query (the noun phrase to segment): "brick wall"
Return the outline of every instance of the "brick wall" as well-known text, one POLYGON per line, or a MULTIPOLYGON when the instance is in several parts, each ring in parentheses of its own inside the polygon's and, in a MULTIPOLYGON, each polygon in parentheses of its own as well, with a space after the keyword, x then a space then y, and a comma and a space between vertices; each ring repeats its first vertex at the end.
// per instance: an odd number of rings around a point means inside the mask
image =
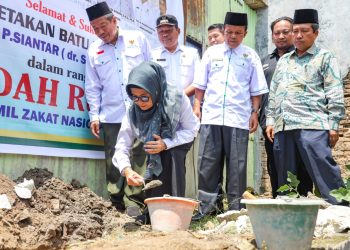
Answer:
MULTIPOLYGON (((344 79, 344 94, 345 100, 346 114, 345 118, 341 121, 340 126, 339 134, 340 138, 333 150, 333 155, 336 161, 341 168, 343 178, 344 177, 349 177, 350 173, 345 171, 345 165, 350 163, 350 68, 347 75, 344 79)), ((263 169, 261 189, 261 193, 271 192, 271 188, 269 180, 269 176, 267 172, 266 161, 266 155, 264 145, 264 138, 261 136, 259 146, 260 144, 261 160, 261 165, 263 169)))
POLYGON ((340 138, 333 151, 333 154, 337 162, 342 168, 342 173, 347 175, 350 173, 345 173, 345 168, 344 168, 346 164, 350 164, 350 69, 347 75, 344 79, 344 93, 346 112, 345 118, 341 121, 340 126, 340 130, 339 132, 340 138))

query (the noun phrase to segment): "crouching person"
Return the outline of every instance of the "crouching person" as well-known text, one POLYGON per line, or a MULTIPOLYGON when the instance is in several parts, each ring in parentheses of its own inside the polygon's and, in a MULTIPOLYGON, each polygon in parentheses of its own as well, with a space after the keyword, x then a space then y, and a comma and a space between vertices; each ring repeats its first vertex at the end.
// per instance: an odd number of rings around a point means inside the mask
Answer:
MULTIPOLYGON (((156 179, 161 181, 163 185, 145 192, 145 198, 162 196, 166 194, 173 196, 185 197, 185 160, 186 154, 190 148, 199 128, 199 120, 194 114, 188 97, 178 90, 177 86, 167 82, 163 68, 158 64, 151 62, 144 62, 131 71, 126 89, 127 93, 133 102, 122 122, 121 128, 118 137, 113 162, 127 181, 128 185, 135 186, 141 186, 145 182, 156 179), (135 139, 138 139, 144 143, 144 149, 147 155, 147 166, 145 176, 140 175, 132 169, 130 162, 130 150, 135 139)), ((149 218, 148 213, 146 210, 143 215, 136 219, 143 223, 149 223, 149 218)))

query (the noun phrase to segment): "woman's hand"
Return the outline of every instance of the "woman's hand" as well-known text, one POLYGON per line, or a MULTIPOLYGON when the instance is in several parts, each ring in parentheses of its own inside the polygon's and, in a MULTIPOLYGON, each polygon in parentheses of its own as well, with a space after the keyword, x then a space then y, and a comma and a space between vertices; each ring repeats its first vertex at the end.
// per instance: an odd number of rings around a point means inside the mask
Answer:
POLYGON ((128 167, 124 169, 123 172, 126 178, 127 182, 128 185, 133 186, 140 186, 144 184, 144 178, 138 174, 138 173, 131 169, 131 167, 128 167))
POLYGON ((162 151, 167 149, 167 147, 163 140, 162 139, 159 135, 154 134, 153 136, 155 139, 155 141, 149 141, 145 143, 144 147, 145 151, 149 154, 157 154, 161 152, 162 151))

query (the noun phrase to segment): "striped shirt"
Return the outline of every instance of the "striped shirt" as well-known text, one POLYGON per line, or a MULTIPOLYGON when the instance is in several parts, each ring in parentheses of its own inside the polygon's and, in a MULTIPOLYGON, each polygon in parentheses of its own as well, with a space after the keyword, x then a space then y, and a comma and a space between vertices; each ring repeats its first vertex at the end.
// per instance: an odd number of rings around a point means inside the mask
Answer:
POLYGON ((314 43, 303 56, 298 57, 295 50, 282 56, 277 65, 271 84, 268 106, 266 110, 266 125, 273 125, 275 133, 285 130, 302 129, 331 130, 338 130, 340 121, 345 115, 343 85, 340 70, 334 55, 328 51, 318 48, 314 43))

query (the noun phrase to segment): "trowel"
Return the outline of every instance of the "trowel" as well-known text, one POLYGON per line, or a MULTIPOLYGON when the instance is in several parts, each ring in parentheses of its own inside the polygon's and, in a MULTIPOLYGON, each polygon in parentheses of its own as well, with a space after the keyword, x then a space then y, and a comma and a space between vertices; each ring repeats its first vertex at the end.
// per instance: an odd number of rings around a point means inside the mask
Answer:
POLYGON ((154 188, 161 186, 163 184, 162 181, 158 180, 153 180, 151 181, 146 184, 144 182, 144 188, 143 186, 142 191, 144 191, 154 188))

